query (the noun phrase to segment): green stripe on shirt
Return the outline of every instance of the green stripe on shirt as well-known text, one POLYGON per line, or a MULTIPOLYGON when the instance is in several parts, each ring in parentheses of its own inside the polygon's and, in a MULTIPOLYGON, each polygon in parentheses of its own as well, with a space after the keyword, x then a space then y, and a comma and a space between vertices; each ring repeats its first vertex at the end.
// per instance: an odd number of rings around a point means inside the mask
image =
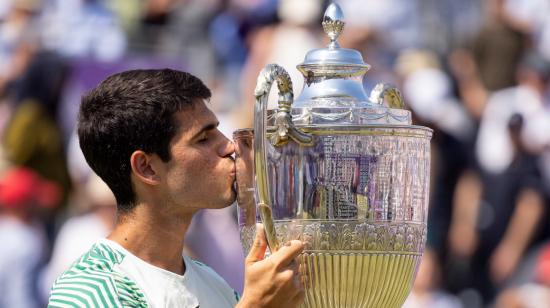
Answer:
POLYGON ((115 265, 121 263, 125 255, 103 244, 96 244, 57 279, 52 288, 49 301, 48 307, 148 307, 145 297, 135 282, 115 269, 115 265))

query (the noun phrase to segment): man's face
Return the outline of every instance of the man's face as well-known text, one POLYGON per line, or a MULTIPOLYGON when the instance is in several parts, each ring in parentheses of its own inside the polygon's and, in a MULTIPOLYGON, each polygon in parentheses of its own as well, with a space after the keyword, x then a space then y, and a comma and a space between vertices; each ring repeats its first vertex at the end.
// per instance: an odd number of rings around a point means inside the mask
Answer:
POLYGON ((235 179, 235 165, 231 156, 234 152, 234 144, 217 129, 218 121, 216 117, 206 106, 203 100, 196 100, 192 106, 175 114, 175 120, 179 125, 179 130, 170 143, 171 159, 165 165, 163 174, 168 203, 184 207, 188 209, 211 208, 223 208, 234 202, 236 196, 233 186, 235 179))

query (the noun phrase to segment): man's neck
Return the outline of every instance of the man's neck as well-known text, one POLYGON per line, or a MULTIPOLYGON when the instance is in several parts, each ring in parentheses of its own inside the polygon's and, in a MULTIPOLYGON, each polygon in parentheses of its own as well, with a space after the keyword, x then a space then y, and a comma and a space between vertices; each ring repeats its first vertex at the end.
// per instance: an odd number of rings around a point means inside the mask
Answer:
POLYGON ((161 209, 141 204, 136 207, 131 213, 123 214, 118 220, 114 230, 107 238, 118 243, 134 255, 148 263, 171 272, 182 275, 185 271, 185 266, 182 260, 182 254, 185 234, 191 222, 193 213, 184 215, 165 212, 161 209))

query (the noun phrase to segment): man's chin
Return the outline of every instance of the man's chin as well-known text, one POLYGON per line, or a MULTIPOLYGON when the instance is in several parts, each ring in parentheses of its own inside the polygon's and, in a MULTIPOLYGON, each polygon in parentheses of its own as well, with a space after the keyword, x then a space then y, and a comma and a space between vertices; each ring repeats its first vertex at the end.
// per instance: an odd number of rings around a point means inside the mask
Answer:
POLYGON ((229 201, 228 203, 225 207, 229 206, 235 203, 237 199, 236 200, 237 194, 236 192, 233 188, 231 191, 231 195, 229 199, 229 201))
POLYGON ((230 193, 230 205, 236 202, 237 198, 237 189, 236 182, 233 182, 235 183, 231 186, 230 193))
POLYGON ((225 208, 230 206, 236 202, 236 192, 233 190, 231 190, 230 196, 223 201, 218 204, 220 205, 215 208, 220 209, 225 208))

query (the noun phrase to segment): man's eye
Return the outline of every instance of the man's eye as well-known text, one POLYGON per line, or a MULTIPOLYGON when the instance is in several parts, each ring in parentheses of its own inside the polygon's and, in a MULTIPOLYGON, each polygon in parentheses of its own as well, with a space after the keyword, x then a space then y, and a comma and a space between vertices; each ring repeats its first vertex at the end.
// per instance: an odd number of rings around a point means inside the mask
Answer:
POLYGON ((203 143, 207 141, 208 141, 208 137, 204 136, 200 138, 197 142, 199 143, 203 143))

